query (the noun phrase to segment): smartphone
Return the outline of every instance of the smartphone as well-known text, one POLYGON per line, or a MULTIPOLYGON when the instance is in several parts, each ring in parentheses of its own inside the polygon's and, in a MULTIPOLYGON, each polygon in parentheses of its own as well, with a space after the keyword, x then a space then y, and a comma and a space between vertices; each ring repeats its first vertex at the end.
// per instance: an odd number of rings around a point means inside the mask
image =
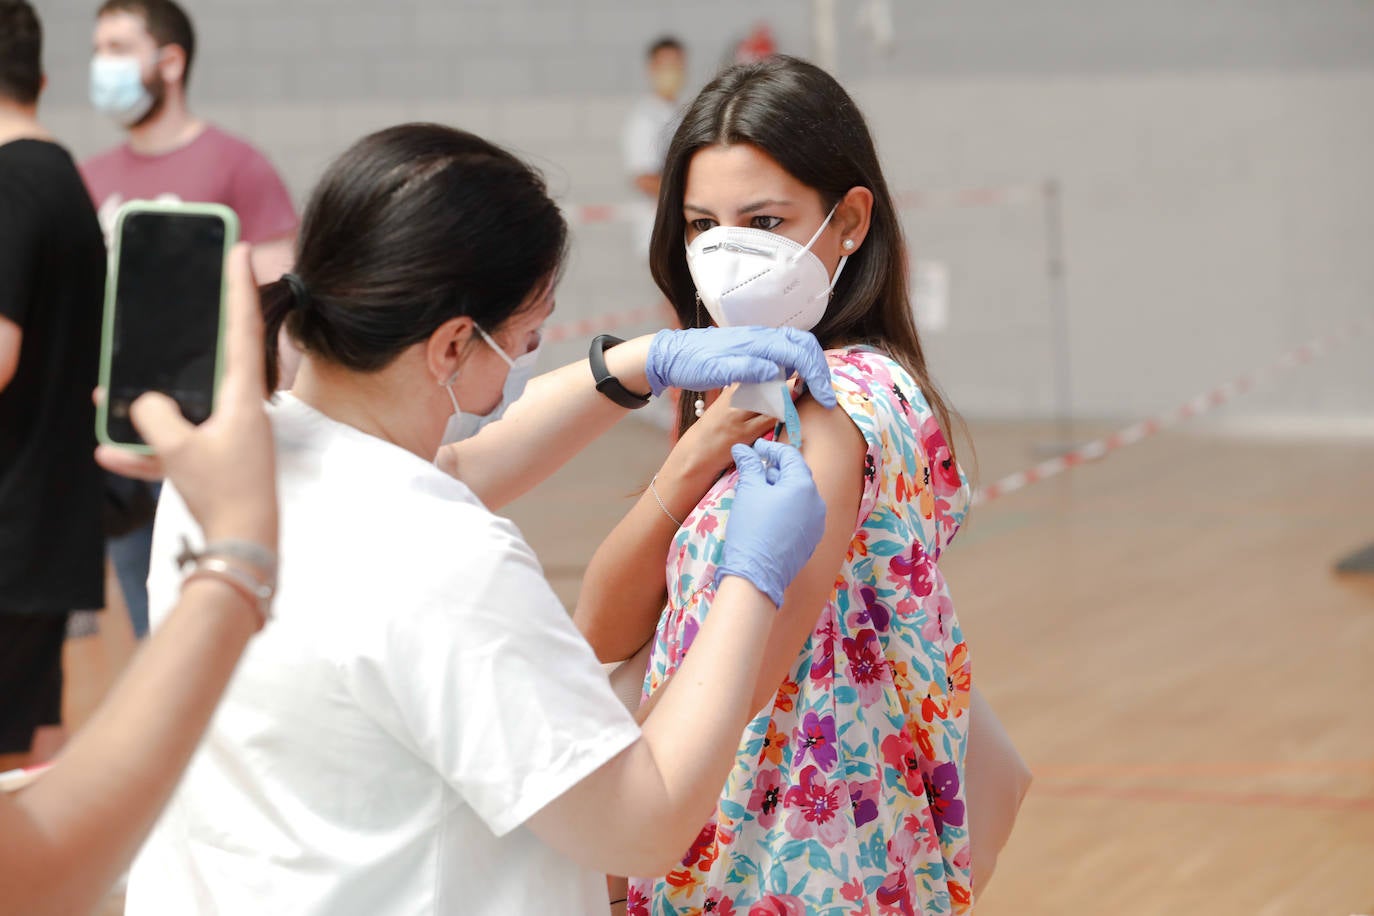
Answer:
POLYGON ((142 453, 151 452, 130 422, 130 404, 146 391, 159 391, 173 398, 188 421, 199 423, 210 417, 222 371, 225 318, 225 260, 239 233, 237 217, 232 210, 219 204, 131 201, 117 211, 105 295, 100 382, 106 396, 97 408, 97 438, 103 443, 142 453))

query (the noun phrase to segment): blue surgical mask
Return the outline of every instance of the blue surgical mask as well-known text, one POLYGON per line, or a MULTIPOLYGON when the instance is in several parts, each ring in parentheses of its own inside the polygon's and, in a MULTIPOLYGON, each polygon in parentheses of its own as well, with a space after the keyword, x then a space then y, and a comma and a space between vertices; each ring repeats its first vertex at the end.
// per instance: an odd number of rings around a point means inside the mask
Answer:
POLYGON ((510 366, 503 388, 501 401, 489 413, 481 415, 465 412, 460 407, 452 387, 458 376, 457 371, 443 383, 455 411, 447 423, 440 446, 465 440, 474 436, 485 426, 499 419, 508 407, 522 395, 529 380, 533 375, 543 341, 532 350, 514 360, 479 326, 475 326, 482 339, 510 366))
POLYGON ((142 119, 153 106, 155 99, 144 84, 142 73, 142 64, 138 57, 130 55, 97 55, 92 58, 90 69, 90 99, 97 110, 110 116, 123 127, 129 127, 142 119))

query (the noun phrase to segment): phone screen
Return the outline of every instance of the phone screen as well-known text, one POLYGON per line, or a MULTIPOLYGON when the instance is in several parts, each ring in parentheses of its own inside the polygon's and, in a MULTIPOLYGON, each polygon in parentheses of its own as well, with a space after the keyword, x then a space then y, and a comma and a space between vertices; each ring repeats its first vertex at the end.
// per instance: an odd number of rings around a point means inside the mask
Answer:
POLYGON ((222 279, 226 227, 222 219, 213 215, 180 213, 132 212, 123 218, 118 244, 108 397, 108 434, 117 442, 144 444, 129 419, 129 407, 136 398, 147 391, 159 391, 176 399, 185 418, 197 424, 208 418, 212 408, 220 319, 222 279))

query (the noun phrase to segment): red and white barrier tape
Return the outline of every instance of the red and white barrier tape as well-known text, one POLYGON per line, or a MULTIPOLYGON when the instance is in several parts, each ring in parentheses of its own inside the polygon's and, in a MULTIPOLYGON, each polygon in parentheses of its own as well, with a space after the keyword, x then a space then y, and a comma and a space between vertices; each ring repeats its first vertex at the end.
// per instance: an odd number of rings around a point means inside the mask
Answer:
MULTIPOLYGON (((1374 318, 1360 318, 1339 331, 1313 340, 1286 352, 1271 365, 1238 377, 1194 398, 1163 414, 1141 421, 1061 455, 1005 477, 976 491, 973 497, 975 505, 984 504, 1148 438, 1164 429, 1214 409, 1255 388, 1269 377, 1307 364, 1343 343, 1374 328, 1374 318)), ((551 327, 544 332, 544 340, 551 343, 656 321, 662 324, 669 311, 666 302, 655 306, 629 310, 581 319, 551 327)))
MULTIPOLYGON (((973 207, 1018 205, 1037 201, 1044 190, 1043 184, 1012 184, 997 188, 949 188, 945 190, 897 191, 892 200, 900 210, 912 210, 927 207, 973 207)), ((654 308, 634 309, 555 325, 543 333, 545 341, 554 343, 578 336, 642 323, 669 315, 665 305, 654 308)), ((646 203, 570 203, 564 210, 572 225, 594 225, 609 222, 633 222, 643 216, 646 203)))
POLYGON ((1042 462, 1026 470, 1009 475, 975 492, 974 504, 983 504, 1064 472, 1074 467, 1100 458, 1123 447, 1137 443, 1166 428, 1211 410, 1255 388, 1269 377, 1305 365, 1339 345, 1370 330, 1374 320, 1362 317, 1340 331, 1313 340, 1289 351, 1268 366, 1236 378, 1188 401, 1168 412, 1134 424, 1112 434, 1088 443, 1063 455, 1042 462))
MULTIPOLYGON (((1044 189, 1044 185, 1023 184, 998 187, 913 190, 897 192, 892 196, 898 209, 946 207, 959 208, 1027 204, 1039 199, 1044 189)), ((657 307, 636 309, 572 321, 550 327, 545 331, 544 340, 553 343, 599 332, 645 323, 660 317, 668 317, 671 311, 665 304, 657 307)), ((573 225, 589 225, 638 221, 645 212, 647 201, 639 203, 570 204, 564 209, 573 225)))
MULTIPOLYGON (((892 196, 897 209, 960 208, 1019 205, 1032 203, 1041 198, 1044 186, 1031 184, 998 187, 912 190, 895 192, 892 196)), ((573 225, 590 225, 639 221, 646 213, 647 200, 641 203, 569 204, 564 210, 573 225)))
POLYGON ((545 328, 542 337, 544 343, 555 343, 581 336, 586 336, 666 318, 671 311, 665 302, 656 306, 633 309, 575 320, 545 328))
POLYGON ((570 204, 564 210, 570 222, 575 225, 587 225, 617 222, 629 222, 638 220, 646 211, 643 205, 624 203, 581 204, 570 204))

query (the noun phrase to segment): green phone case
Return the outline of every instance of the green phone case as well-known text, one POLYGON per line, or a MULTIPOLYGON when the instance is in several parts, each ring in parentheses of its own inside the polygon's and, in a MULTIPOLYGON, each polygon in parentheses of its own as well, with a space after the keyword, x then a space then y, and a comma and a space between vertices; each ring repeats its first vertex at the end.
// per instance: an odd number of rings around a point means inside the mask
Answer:
MULTIPOLYGON (((208 216, 220 219, 225 226, 225 245, 223 254, 225 258, 239 237, 239 221, 233 210, 221 204, 141 201, 135 200, 124 204, 117 213, 107 269, 104 305, 99 384, 103 391, 109 391, 118 277, 118 267, 124 222, 129 215, 147 213, 208 216)), ((213 377, 212 410, 217 401, 224 366, 225 344, 227 271, 222 275, 219 306, 219 321, 213 377)), ((108 426, 108 398, 102 398, 97 407, 96 434, 100 443, 143 454, 152 454, 152 450, 144 444, 117 441, 110 436, 108 426)))

